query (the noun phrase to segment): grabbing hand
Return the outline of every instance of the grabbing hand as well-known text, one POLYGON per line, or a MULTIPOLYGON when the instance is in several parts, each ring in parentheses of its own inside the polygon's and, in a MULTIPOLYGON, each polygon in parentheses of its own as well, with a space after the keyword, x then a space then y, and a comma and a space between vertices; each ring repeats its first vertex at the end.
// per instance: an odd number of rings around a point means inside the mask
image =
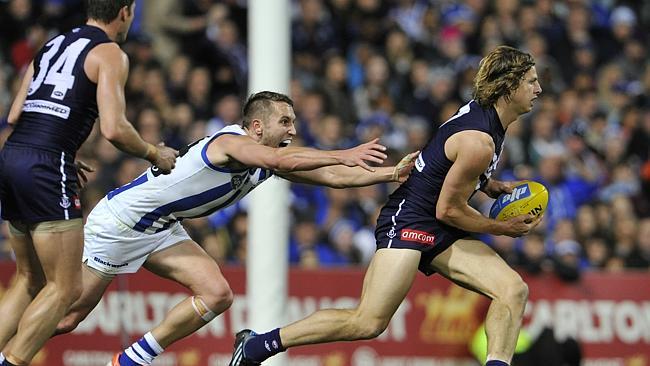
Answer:
POLYGON ((525 214, 523 215, 515 216, 503 222, 504 226, 503 234, 512 237, 519 237, 527 234, 541 222, 543 215, 536 216, 531 214, 525 214))
POLYGON ((79 178, 79 184, 80 188, 84 188, 86 183, 87 183, 88 179, 86 175, 86 172, 94 172, 95 170, 93 167, 84 162, 80 160, 76 160, 74 164, 77 174, 79 178))
POLYGON ((151 162, 157 167, 158 167, 163 174, 169 174, 175 166, 176 157, 179 155, 178 151, 172 148, 166 146, 161 141, 156 147, 157 151, 156 152, 155 159, 151 162))
POLYGON ((512 193, 513 189, 521 182, 508 182, 500 181, 490 178, 486 185, 482 190, 485 193, 491 198, 496 199, 500 194, 505 193, 512 193))
POLYGON ((418 156, 420 152, 416 151, 407 155, 401 159, 399 163, 395 166, 393 171, 392 180, 397 182, 402 183, 408 178, 413 167, 414 167, 415 161, 418 156))
POLYGON ((375 170, 366 163, 369 162, 380 164, 388 157, 384 152, 386 147, 376 142, 380 139, 376 138, 368 142, 349 149, 340 151, 339 160, 341 164, 351 167, 359 166, 369 171, 374 172, 375 170))

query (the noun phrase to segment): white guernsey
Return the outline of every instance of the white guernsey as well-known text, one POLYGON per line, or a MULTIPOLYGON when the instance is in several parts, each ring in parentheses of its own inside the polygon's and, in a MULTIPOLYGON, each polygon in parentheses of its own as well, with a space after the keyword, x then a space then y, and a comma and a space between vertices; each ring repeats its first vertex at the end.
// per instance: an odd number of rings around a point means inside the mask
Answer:
POLYGON ((258 168, 232 170, 215 166, 207 159, 206 151, 210 142, 223 134, 246 135, 245 131, 238 125, 230 125, 212 135, 196 142, 181 150, 175 167, 170 174, 164 175, 153 166, 131 182, 110 192, 98 204, 89 215, 85 228, 85 238, 84 260, 89 266, 107 274, 135 273, 145 261, 148 255, 190 238, 178 221, 185 218, 202 217, 235 203, 274 173, 270 170, 258 168))

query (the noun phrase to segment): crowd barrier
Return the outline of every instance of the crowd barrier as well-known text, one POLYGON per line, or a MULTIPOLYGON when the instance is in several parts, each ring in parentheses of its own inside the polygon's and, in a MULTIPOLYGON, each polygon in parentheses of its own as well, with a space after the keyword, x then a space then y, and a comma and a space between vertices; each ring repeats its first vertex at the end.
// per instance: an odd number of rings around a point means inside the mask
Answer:
MULTIPOLYGON (((650 272, 613 274, 586 273, 578 283, 567 284, 551 275, 523 276, 530 288, 530 300, 525 313, 525 327, 533 338, 546 327, 551 327, 559 341, 573 336, 583 347, 583 366, 650 366, 650 272)), ((384 333, 378 339, 359 342, 346 342, 291 349, 289 353, 289 366, 468 366, 477 364, 468 350, 468 341, 482 321, 489 303, 486 299, 454 285, 437 275, 427 277, 419 275, 406 299, 384 333)), ((117 277, 93 313, 74 333, 53 338, 31 364, 37 366, 103 366, 113 354, 157 324, 168 310, 187 296, 183 288, 142 270, 139 274, 117 277)), ((196 334, 170 347, 154 364, 158 366, 224 366, 228 364, 235 331, 246 327, 245 269, 227 267, 222 270, 236 295, 232 307, 196 334)), ((307 270, 291 269, 289 277, 288 321, 296 320, 322 307, 352 307, 358 300, 364 272, 357 269, 331 270, 307 270)), ((0 295, 4 291, 14 271, 13 263, 0 263, 0 295)))

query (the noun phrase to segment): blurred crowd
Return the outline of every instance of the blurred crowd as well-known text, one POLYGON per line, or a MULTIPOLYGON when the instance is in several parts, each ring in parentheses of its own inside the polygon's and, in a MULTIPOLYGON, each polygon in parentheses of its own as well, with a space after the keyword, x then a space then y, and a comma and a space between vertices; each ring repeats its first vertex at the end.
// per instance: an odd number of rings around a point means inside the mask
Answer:
MULTIPOLYGON (((295 103, 299 144, 324 149, 342 149, 378 136, 390 149, 389 164, 422 147, 436 132, 437 127, 471 99, 472 83, 480 58, 497 45, 508 44, 533 54, 543 91, 533 110, 508 129, 506 147, 496 177, 502 180, 536 179, 550 190, 550 204, 540 229, 523 238, 480 236, 510 263, 532 273, 554 271, 567 280, 576 280, 584 270, 618 271, 629 268, 650 269, 650 261, 650 7, 648 2, 605 0, 466 0, 295 0, 291 2, 292 79, 290 93, 295 103)), ((130 59, 130 74, 126 88, 128 116, 145 140, 179 148, 241 119, 241 106, 247 95, 247 6, 244 0, 137 0, 137 18, 128 41, 123 46, 130 59)), ((395 186, 388 184, 355 189, 333 189, 292 184, 290 262, 308 268, 367 264, 375 249, 373 230, 378 210, 395 186)), ((6 115, 21 74, 39 48, 52 36, 84 22, 82 0, 0 0, 0 118, 6 115)), ((189 234, 222 264, 242 264, 246 259, 247 200, 207 218, 185 221, 189 234)), ((147 167, 145 161, 126 157, 99 135, 96 128, 77 156, 97 168, 81 197, 87 211, 109 190, 130 181, 147 167)), ((470 204, 487 214, 492 201, 479 193, 470 204)), ((0 144, 10 132, 5 122, 1 127, 0 144)))

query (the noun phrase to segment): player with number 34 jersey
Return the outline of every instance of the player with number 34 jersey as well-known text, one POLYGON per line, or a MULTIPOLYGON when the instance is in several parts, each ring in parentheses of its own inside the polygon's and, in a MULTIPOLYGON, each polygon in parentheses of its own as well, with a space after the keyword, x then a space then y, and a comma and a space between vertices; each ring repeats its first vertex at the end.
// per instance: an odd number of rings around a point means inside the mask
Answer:
POLYGON ((134 17, 135 0, 93 0, 86 3, 88 22, 47 41, 26 69, 10 110, 7 120, 13 131, 0 152, 0 199, 2 219, 9 221, 9 240, 16 257, 16 277, 0 301, 3 317, 0 327, 0 366, 27 365, 55 330, 57 324, 68 308, 81 294, 81 262, 83 247, 82 211, 78 193, 80 186, 78 175, 85 180, 83 170, 93 170, 75 158, 76 152, 89 135, 95 121, 99 117, 101 134, 122 151, 146 159, 167 174, 174 167, 177 151, 163 146, 155 146, 143 140, 125 116, 124 86, 128 76, 128 59, 117 43, 125 40, 134 17))

